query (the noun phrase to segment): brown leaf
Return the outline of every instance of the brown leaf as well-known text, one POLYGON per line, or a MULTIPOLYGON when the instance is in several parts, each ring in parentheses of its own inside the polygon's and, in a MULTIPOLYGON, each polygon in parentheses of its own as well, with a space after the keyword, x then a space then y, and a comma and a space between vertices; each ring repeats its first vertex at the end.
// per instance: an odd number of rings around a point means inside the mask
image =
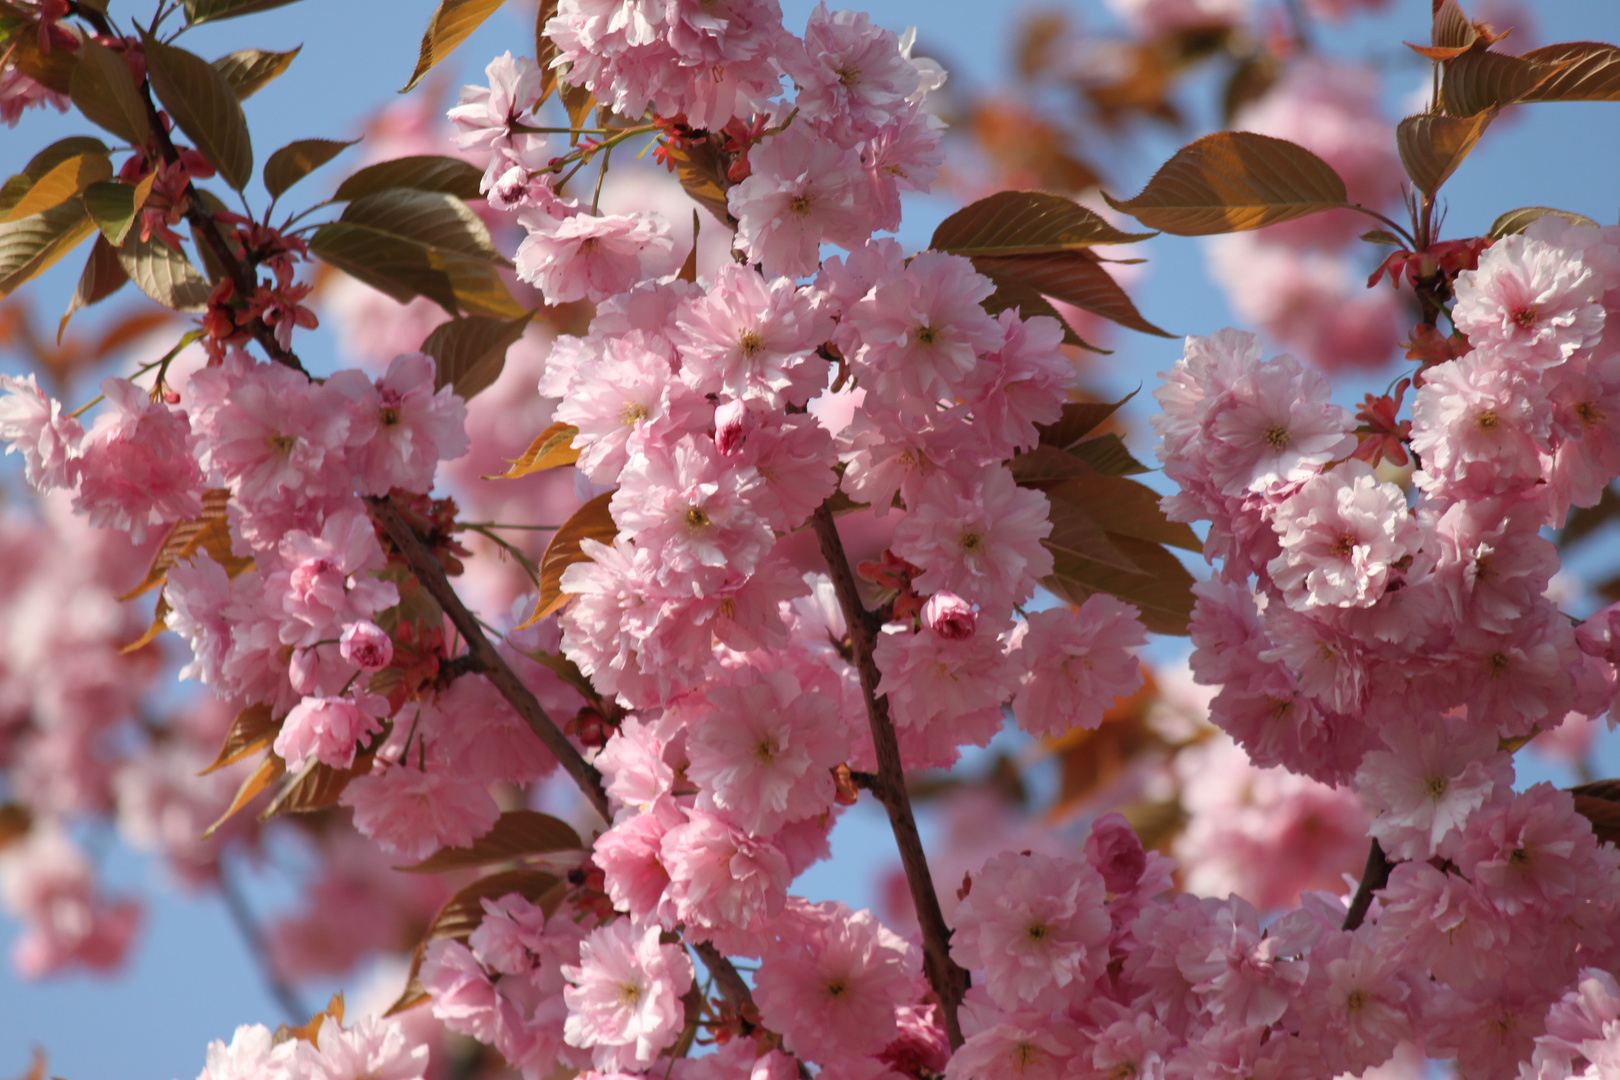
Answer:
POLYGON ((1064 328, 1064 343, 1102 354, 1111 354, 1111 350, 1107 350, 1091 344, 1080 338, 1068 321, 1047 299, 1034 289, 1016 280, 1009 279, 996 282, 996 290, 982 304, 987 314, 996 315, 1007 309, 1016 309, 1023 319, 1044 316, 1057 320, 1064 328))
POLYGON ((501 474, 482 477, 487 480, 504 479, 516 479, 556 467, 575 464, 581 453, 570 445, 579 431, 576 427, 558 422, 551 425, 535 438, 526 452, 518 459, 510 460, 511 467, 501 474))
POLYGON ((700 216, 698 210, 694 208, 693 215, 692 246, 677 275, 678 280, 695 283, 697 279, 698 242, 700 233, 700 216))
POLYGON ((541 90, 540 103, 547 99, 557 86, 557 74, 551 65, 557 54, 556 44, 544 33, 548 22, 558 14, 558 0, 540 0, 537 8, 535 26, 535 53, 536 61, 541 73, 541 90))
POLYGON ((423 861, 411 866, 394 867, 398 871, 414 873, 434 873, 475 867, 558 851, 576 851, 582 848, 581 838, 571 826, 555 817, 530 810, 516 810, 503 813, 491 829, 467 848, 444 848, 423 861))
POLYGON ((337 201, 355 200, 368 195, 394 188, 443 193, 467 200, 479 198, 482 171, 465 160, 441 155, 414 155, 381 162, 358 170, 340 184, 333 197, 337 201))
POLYGON ((118 597, 120 602, 127 602, 165 583, 168 569, 178 563, 188 561, 199 551, 205 551, 234 578, 251 560, 233 555, 227 521, 227 506, 230 492, 226 489, 210 489, 202 497, 203 511, 197 518, 179 522, 172 526, 155 553, 146 575, 133 589, 118 597))
POLYGON ((155 234, 145 240, 132 232, 117 249, 118 259, 129 278, 149 297, 165 307, 181 312, 196 313, 204 311, 212 288, 209 281, 191 262, 184 253, 170 248, 155 234))
POLYGON ((59 345, 67 325, 73 314, 106 298, 119 290, 129 279, 117 257, 116 253, 104 235, 97 237, 84 267, 67 311, 60 320, 57 340, 59 345))
POLYGON ((273 201, 295 183, 332 159, 359 139, 343 141, 316 138, 295 141, 275 151, 265 163, 263 171, 263 182, 273 201))
POLYGON ((1121 407, 1136 395, 1135 391, 1116 402, 1068 402, 1063 406, 1061 417, 1050 425, 1037 425, 1041 445, 1067 449, 1073 447, 1107 421, 1121 407))
POLYGON ((96 230, 81 200, 71 199, 53 208, 17 221, 0 224, 0 299, 9 295, 53 265, 96 230))
POLYGON ((1185 636, 1191 614, 1193 578, 1177 558, 1161 546, 1119 534, 1108 534, 1109 543, 1143 569, 1144 573, 1132 573, 1109 567, 1097 562, 1055 556, 1054 574, 1041 583, 1059 597, 1076 607, 1097 592, 1108 593, 1138 607, 1143 624, 1150 632, 1185 636))
POLYGON ((136 652, 152 642, 156 637, 167 629, 166 618, 169 608, 165 598, 161 593, 156 603, 153 618, 148 628, 140 637, 119 649, 120 655, 127 655, 136 652))
POLYGON ((540 562, 540 592, 535 613, 519 629, 533 625, 565 605, 571 596, 562 591, 560 578, 567 567, 590 559, 581 549, 581 542, 588 538, 611 546, 618 530, 608 509, 613 492, 606 492, 586 503, 555 532, 540 562))
POLYGON ((253 156, 248 127, 235 91, 212 65, 195 54, 160 41, 143 31, 142 36, 150 84, 172 119, 232 187, 240 191, 252 180, 253 156))
POLYGON ((1494 106, 1474 116, 1464 118, 1434 114, 1417 115, 1404 119, 1397 127, 1397 146, 1407 174, 1420 191, 1432 197, 1471 151, 1500 110, 1494 106))
POLYGON ((81 46, 79 62, 74 66, 70 82, 72 102, 91 122, 136 146, 144 146, 150 131, 146 105, 128 67, 120 54, 92 39, 86 39, 81 46))
POLYGON ((268 750, 281 728, 281 721, 274 719, 271 707, 262 703, 247 706, 238 712, 214 761, 198 775, 207 775, 237 762, 260 750, 268 750))
POLYGON ((1298 144, 1253 133, 1228 131, 1211 134, 1181 149, 1155 174, 1141 194, 1124 202, 1103 195, 1113 208, 1129 213, 1150 227, 1177 235, 1207 235, 1253 229, 1341 207, 1347 198, 1344 182, 1328 164, 1298 144))
POLYGON ((283 760, 272 753, 267 753, 259 767, 244 780, 230 806, 203 834, 202 838, 207 839, 228 820, 286 773, 283 760))
POLYGON ((1443 0, 1434 9, 1431 30, 1431 45, 1437 48, 1450 49, 1468 49, 1477 41, 1478 34, 1473 25, 1461 8, 1457 0, 1443 0))
POLYGON ((1087 508, 1071 502, 1054 498, 1050 500, 1050 516, 1052 531, 1042 544, 1053 554, 1054 562, 1067 567, 1095 564, 1110 570, 1140 575, 1143 571, 1141 567, 1111 542, 1108 535, 1087 508))
POLYGON ((286 813, 311 813, 336 805, 344 789, 355 779, 372 771, 375 753, 357 753, 354 763, 346 769, 338 769, 314 759, 309 760, 299 775, 288 781, 259 816, 261 821, 286 813))
POLYGON ((318 1046, 318 1035, 325 1020, 329 1017, 333 1018, 339 1026, 343 1023, 345 1008, 344 994, 340 991, 333 995, 326 1009, 316 1013, 309 1022, 299 1027, 281 1026, 275 1035, 278 1042, 296 1039, 318 1046))
POLYGON ((1002 191, 977 201, 947 217, 935 231, 929 245, 931 249, 970 257, 1028 255, 1079 250, 1097 244, 1122 244, 1149 239, 1153 233, 1123 233, 1093 212, 1067 198, 1039 191, 1002 191))
POLYGON ((400 92, 404 93, 413 89, 430 70, 447 56, 496 10, 501 6, 502 0, 441 0, 422 39, 417 64, 409 80, 400 92))
POLYGON ((1575 101, 1620 101, 1620 48, 1610 44, 1590 42, 1571 42, 1551 45, 1527 51, 1522 59, 1558 67, 1557 72, 1520 100, 1526 102, 1575 101))
POLYGON ((239 101, 247 99, 285 72, 301 50, 301 45, 284 53, 255 49, 240 50, 214 60, 210 63, 221 75, 239 101))
POLYGON ((972 260, 976 269, 998 283, 1007 282, 1016 283, 1044 296, 1071 304, 1137 331, 1164 337, 1172 336, 1143 318, 1121 286, 1087 251, 1075 250, 1016 256, 977 256, 972 260))
POLYGON ((1558 72, 1558 68, 1505 54, 1478 50, 1464 53, 1444 65, 1441 90, 1446 115, 1465 118, 1480 114, 1494 106, 1501 107, 1524 100, 1558 72))
POLYGON ((32 182, 0 217, 0 222, 14 221, 51 209, 78 195, 93 184, 107 180, 112 174, 111 162, 106 153, 92 150, 86 153, 75 155, 56 164, 32 182))
POLYGON ((1599 842, 1620 846, 1620 804, 1607 798, 1576 794, 1574 798, 1574 807, 1577 813, 1588 819, 1594 835, 1599 842))
POLYGON ((1203 544, 1187 524, 1168 520, 1160 507, 1160 494, 1142 484, 1122 477, 1092 474, 1068 478, 1047 488, 1048 497, 1055 503, 1064 502, 1083 509, 1108 531, 1157 544, 1171 545, 1196 554, 1202 554, 1203 544))
POLYGON ((1595 220, 1577 213, 1544 207, 1527 207, 1509 211, 1499 216, 1493 223, 1487 235, 1493 239, 1521 232, 1533 222, 1543 216, 1552 215, 1562 218, 1572 224, 1594 227, 1599 226, 1595 220))
POLYGON ((13 802, 0 803, 0 852, 27 836, 32 826, 33 816, 26 806, 13 802))
POLYGON ((664 146, 667 157, 675 163, 677 175, 688 195, 722 222, 735 230, 737 221, 730 214, 727 198, 730 182, 726 175, 726 165, 716 149, 706 139, 687 144, 678 143, 674 140, 666 140, 664 146))
POLYGON ((1121 436, 1116 433, 1109 433, 1093 439, 1086 440, 1069 449, 1069 453, 1090 466, 1092 470, 1102 475, 1115 476, 1145 473, 1149 471, 1147 467, 1136 460, 1128 451, 1121 436))
POLYGON ((420 350, 436 360, 435 389, 449 387, 466 401, 494 383, 503 371, 507 351, 522 335, 533 317, 533 313, 527 313, 511 321, 474 316, 451 320, 435 328, 423 342, 420 350))
POLYGON ((204 22, 241 16, 286 5, 295 0, 185 0, 188 26, 204 22))
POLYGON ((1594 506, 1577 508, 1571 511, 1558 537, 1559 548, 1566 548, 1594 532, 1603 525, 1620 516, 1620 495, 1611 487, 1605 486, 1598 501, 1594 506))

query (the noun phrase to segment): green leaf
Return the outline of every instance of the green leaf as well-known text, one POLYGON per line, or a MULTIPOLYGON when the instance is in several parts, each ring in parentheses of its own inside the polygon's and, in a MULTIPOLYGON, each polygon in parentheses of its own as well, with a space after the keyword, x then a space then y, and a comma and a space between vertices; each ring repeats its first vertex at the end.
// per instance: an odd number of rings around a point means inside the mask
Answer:
POLYGON ((502 0, 441 0, 422 39, 417 64, 409 80, 400 92, 408 92, 416 86, 429 70, 444 59, 496 10, 501 6, 502 0))
POLYGON ((1173 336, 1143 318, 1123 289, 1090 252, 1082 249, 1035 254, 1002 256, 977 256, 972 259, 974 267, 1000 285, 1005 282, 1016 283, 1044 296, 1063 301, 1140 332, 1166 337, 1173 336))
POLYGON ((1500 110, 1493 106, 1478 114, 1467 118, 1434 114, 1415 115, 1402 120, 1397 129, 1397 147, 1407 174, 1419 190, 1432 197, 1468 155, 1500 110))
POLYGON ((1136 606, 1140 610, 1142 623, 1152 633, 1185 635, 1192 611, 1194 579, 1177 558, 1162 546, 1121 534, 1109 533, 1108 538, 1112 545, 1143 569, 1144 573, 1131 573, 1088 560, 1076 559, 1054 553, 1055 572, 1041 583, 1053 593, 1072 605, 1082 604, 1089 596, 1099 592, 1107 593, 1136 606))
POLYGON ((301 50, 301 45, 289 51, 278 52, 255 49, 240 50, 214 60, 211 64, 232 90, 239 101, 247 99, 283 73, 301 50))
POLYGON ((1149 239, 1154 233, 1127 234, 1117 229, 1096 214, 1067 198, 1043 192, 1008 190, 981 199, 946 218, 934 232, 930 249, 966 256, 998 256, 1025 255, 1077 250, 1098 244, 1121 244, 1149 239))
POLYGON ((91 39, 86 39, 81 46, 81 56, 73 71, 70 82, 70 96, 75 106, 92 122, 135 146, 145 145, 150 132, 147 105, 121 55, 91 39))
POLYGON ((73 314, 106 298, 116 292, 129 280, 118 259, 116 251, 103 235, 97 237, 66 312, 60 320, 57 338, 59 343, 73 314))
POLYGON ((588 538, 611 546, 618 530, 608 508, 613 492, 606 492, 589 501, 571 516, 554 534, 540 562, 540 591, 535 612, 519 629, 532 625, 564 606, 571 597, 562 591, 560 579, 567 567, 590 559, 581 550, 581 541, 588 538))
POLYGON ((234 90, 219 71, 196 54, 163 43, 143 32, 142 37, 146 52, 149 83, 175 123, 231 186, 242 191, 252 178, 253 154, 246 121, 234 90))
POLYGON ((21 286, 47 269, 96 230, 80 200, 70 200, 44 212, 16 221, 0 224, 0 299, 8 296, 21 286))
POLYGON ((1229 131, 1211 134, 1179 150, 1154 176, 1138 196, 1122 202, 1104 194, 1110 206, 1134 216, 1149 227, 1183 236, 1208 235, 1249 230, 1345 206, 1347 197, 1344 181, 1327 163, 1298 144, 1254 133, 1229 131))
POLYGON ((398 188, 447 194, 466 200, 480 197, 482 171, 465 160, 437 155, 415 155, 386 161, 360 169, 342 182, 333 197, 339 201, 354 200, 386 190, 398 188))
POLYGON ((293 142, 275 151, 266 162, 263 169, 263 182, 272 199, 276 199, 294 184, 360 140, 343 141, 323 139, 306 139, 293 142))
POLYGON ((143 292, 162 305, 178 311, 196 313, 204 311, 211 291, 210 284, 183 253, 171 249, 156 236, 144 241, 133 232, 117 250, 119 261, 130 278, 143 292))
POLYGON ((295 0, 185 0, 185 8, 189 25, 246 15, 290 4, 295 0))
POLYGON ((417 295, 427 296, 453 315, 463 313, 508 319, 521 318, 529 313, 512 298, 496 269, 506 262, 495 249, 483 222, 460 200, 443 193, 390 189, 363 196, 349 205, 338 222, 322 226, 309 240, 314 254, 404 304, 417 295))
POLYGON ((1575 225, 1598 227, 1598 222, 1586 216, 1573 212, 1544 207, 1527 207, 1509 211, 1499 216, 1493 223, 1487 234, 1492 240, 1521 232, 1533 222, 1541 217, 1549 215, 1557 216, 1575 225))
POLYGON ((115 247, 123 244, 140 211, 151 188, 155 174, 150 174, 138 185, 133 186, 115 181, 100 182, 89 186, 84 192, 83 201, 91 217, 107 241, 115 247))
POLYGON ((448 386, 463 399, 470 399, 496 381, 503 370, 506 352, 522 335, 532 317, 532 312, 509 321, 474 316, 450 321, 435 328, 423 342, 420 351, 434 357, 436 364, 435 390, 448 386))
POLYGON ((0 222, 15 221, 52 208, 75 197, 92 185, 108 179, 112 174, 112 167, 106 152, 92 151, 67 157, 36 177, 30 177, 27 172, 11 179, 0 192, 0 222))
POLYGON ((432 873, 476 867, 523 857, 561 851, 578 851, 583 847, 578 833, 565 822, 546 814, 530 810, 516 810, 502 813, 492 828, 467 848, 444 848, 417 864, 394 868, 409 873, 432 873))

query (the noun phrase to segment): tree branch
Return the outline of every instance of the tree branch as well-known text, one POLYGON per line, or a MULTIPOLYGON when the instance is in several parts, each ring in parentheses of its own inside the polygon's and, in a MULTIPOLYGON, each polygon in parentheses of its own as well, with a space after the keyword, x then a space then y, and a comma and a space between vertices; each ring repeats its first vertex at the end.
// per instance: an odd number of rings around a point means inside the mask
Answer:
POLYGON ((1342 927, 1346 931, 1353 931, 1362 924, 1370 908, 1375 893, 1387 885, 1392 866, 1377 840, 1372 840, 1366 866, 1342 927))
POLYGON ((881 676, 874 659, 875 640, 880 628, 877 618, 863 606, 850 564, 830 509, 824 501, 811 519, 848 627, 879 768, 869 787, 887 811, 918 918, 924 945, 924 966, 929 982, 939 1000, 947 1033, 953 1050, 964 1042, 957 1013, 970 980, 967 971, 953 961, 949 954, 950 929, 943 916, 907 792, 897 736, 889 714, 887 698, 876 693, 881 676))
POLYGON ((270 957, 264 935, 240 891, 223 856, 219 862, 219 875, 220 891, 233 922, 259 966, 269 990, 288 1018, 288 1022, 295 1026, 305 1024, 311 1016, 291 986, 276 969, 270 957))

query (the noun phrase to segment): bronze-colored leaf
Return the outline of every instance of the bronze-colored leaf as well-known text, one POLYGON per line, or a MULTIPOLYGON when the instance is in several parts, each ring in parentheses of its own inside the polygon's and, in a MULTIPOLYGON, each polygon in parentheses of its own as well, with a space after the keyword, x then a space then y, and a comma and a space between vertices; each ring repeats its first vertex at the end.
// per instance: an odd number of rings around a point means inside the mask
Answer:
POLYGON ((1042 295, 1068 303, 1140 332, 1167 337, 1173 336, 1143 318, 1124 290, 1087 250, 1073 250, 1027 255, 974 257, 972 261, 976 269, 998 283, 1014 282, 1042 295))
POLYGON ((1276 57, 1268 50, 1260 50, 1242 59, 1234 68, 1226 84, 1222 97, 1222 114, 1224 127, 1233 127, 1235 119, 1244 107, 1264 97, 1276 83, 1280 70, 1280 65, 1276 57))
POLYGON ((482 477, 487 480, 502 479, 516 479, 552 468, 574 464, 581 453, 571 445, 578 432, 576 427, 558 422, 549 426, 535 438, 526 452, 518 459, 510 460, 510 466, 504 473, 482 477))
POLYGON ((1471 50, 1445 63, 1441 87, 1445 114, 1455 117, 1475 116, 1493 107, 1502 107, 1524 100, 1558 72, 1559 68, 1496 52, 1471 50))
POLYGON ((336 805, 344 789, 355 779, 371 772, 375 757, 374 753, 360 752, 350 767, 343 769, 335 768, 312 758, 297 776, 286 782, 259 817, 261 821, 286 813, 311 813, 336 805))
POLYGON ((147 629, 135 640, 119 648, 120 655, 128 655, 136 652, 148 645, 167 629, 166 616, 170 609, 164 595, 160 593, 155 605, 153 617, 147 629))
POLYGON ((135 146, 144 146, 150 131, 146 104, 122 55, 88 37, 82 44, 79 62, 74 66, 70 84, 70 95, 74 105, 92 122, 135 146))
POLYGON ((517 319, 530 313, 513 299, 497 269, 506 262, 495 248, 485 225, 462 200, 444 193, 391 188, 362 196, 349 204, 339 221, 322 226, 309 240, 312 253, 402 303, 422 294, 453 315, 464 313, 500 319, 517 319))
POLYGON ((1544 207, 1527 207, 1509 211, 1499 216, 1493 223, 1487 234, 1491 238, 1496 239, 1521 232, 1537 219, 1547 215, 1557 216, 1572 224, 1594 227, 1598 227, 1598 222, 1582 214, 1544 207))
POLYGON ((230 806, 203 834, 201 838, 206 839, 219 829, 222 825, 285 774, 285 765, 282 759, 268 752, 259 767, 244 780, 230 806))
POLYGON ((935 231, 929 245, 931 249, 969 257, 1031 255, 1079 250, 1098 244, 1121 244, 1149 239, 1154 233, 1124 233, 1073 200, 1044 192, 1011 190, 999 192, 973 203, 946 218, 935 231))
POLYGON ((82 54, 82 44, 87 37, 70 23, 58 22, 56 28, 71 33, 79 48, 51 48, 48 53, 40 51, 37 29, 40 21, 37 6, 25 12, 9 4, 6 9, 0 9, 0 55, 4 56, 5 66, 13 68, 57 93, 66 95, 70 93, 72 75, 82 54))
POLYGON ((236 94, 219 71, 202 58, 183 49, 163 43, 143 32, 150 85, 176 125, 184 132, 225 181, 240 192, 252 179, 253 155, 248 127, 236 94))
POLYGON ((1078 560, 1056 555, 1053 575, 1042 582, 1053 593, 1074 606, 1097 592, 1108 593, 1136 606, 1140 610, 1142 623, 1150 632, 1185 636, 1194 598, 1191 591, 1194 580, 1179 560, 1162 546, 1119 534, 1108 534, 1109 542, 1146 572, 1140 574, 1121 571, 1091 560, 1078 560))
POLYGON ((261 750, 268 750, 282 727, 281 722, 275 718, 269 705, 260 703, 247 706, 238 712, 214 761, 198 775, 207 775, 237 762, 261 750))
POLYGON ((693 216, 692 245, 677 275, 678 280, 695 283, 697 279, 698 244, 700 233, 700 214, 694 207, 693 216))
POLYGON ((25 837, 32 828, 33 816, 26 806, 15 802, 0 803, 0 851, 25 837))
POLYGON ((522 335, 532 317, 532 313, 527 313, 510 321, 474 316, 452 320, 435 328, 423 342, 420 350, 436 360, 435 389, 447 386, 464 399, 470 399, 496 381, 503 370, 506 352, 522 335))
POLYGON ((1151 471, 1131 455, 1125 445, 1122 437, 1116 433, 1110 433, 1083 441, 1070 448, 1069 453, 1089 466, 1093 471, 1106 476, 1119 476, 1145 473, 1151 471))
POLYGON ((1434 10, 1431 31, 1431 45, 1438 48, 1465 50, 1473 46, 1478 38, 1478 33, 1456 0, 1444 0, 1434 10))
POLYGON ((152 299, 171 309, 184 312, 203 312, 212 289, 210 284, 183 253, 169 248, 155 233, 148 241, 133 232, 117 250, 120 262, 131 280, 152 299))
POLYGON ((96 230, 81 201, 73 199, 41 213, 0 225, 0 298, 7 296, 51 266, 96 230))
POLYGON ((1499 111, 1493 106, 1476 115, 1465 117, 1425 114, 1405 118, 1397 127, 1397 147, 1407 174, 1419 190, 1432 197, 1468 155, 1499 111))
POLYGON ((409 80, 400 92, 407 92, 415 87, 430 70, 447 56, 496 10, 501 6, 502 0, 441 0, 422 39, 417 64, 409 80))
POLYGON ((1520 100, 1527 103, 1561 101, 1620 101, 1620 48, 1610 44, 1590 42, 1570 42, 1551 45, 1527 51, 1522 58, 1529 61, 1556 67, 1556 72, 1520 100))
POLYGON ((467 200, 480 197, 482 171, 465 160, 438 155, 414 155, 382 162, 360 169, 342 182, 333 196, 338 201, 352 200, 394 188, 441 193, 467 200))
POLYGON ((1037 426, 1040 445, 1067 449, 1073 447, 1103 424, 1121 407, 1135 396, 1134 392, 1116 402, 1069 402, 1064 405, 1059 419, 1051 424, 1037 426))
POLYGON ((1203 544, 1187 524, 1167 520, 1160 506, 1161 495, 1141 483, 1118 476, 1090 475, 1069 478, 1047 488, 1048 497, 1053 503, 1064 502, 1082 508, 1111 533, 1120 534, 1153 543, 1177 547, 1195 554, 1202 554, 1203 544))
POLYGON ((1620 779, 1610 778, 1590 782, 1573 787, 1569 789, 1573 795, 1585 796, 1620 803, 1620 779))
POLYGON ((57 339, 60 344, 65 328, 73 314, 104 299, 118 291, 128 280, 115 251, 104 236, 98 236, 83 269, 68 308, 60 321, 57 339))
POLYGON ((202 497, 202 512, 197 518, 178 522, 171 527, 156 551, 146 574, 140 583, 117 599, 121 602, 127 602, 165 583, 168 570, 174 565, 191 560, 199 551, 204 551, 233 577, 252 560, 233 555, 227 520, 227 508, 230 492, 226 489, 209 489, 202 497))
POLYGON ((516 810, 503 813, 491 829, 467 848, 443 848, 423 861, 411 866, 394 867, 398 870, 413 873, 434 873, 475 867, 559 851, 579 851, 582 847, 581 838, 571 826, 557 818, 531 810, 516 810))
POLYGON ((16 221, 53 208, 80 194, 92 185, 112 177, 112 165, 106 153, 94 150, 66 158, 34 179, 25 172, 17 178, 31 181, 15 188, 8 181, 5 192, 0 192, 0 198, 4 198, 4 212, 0 214, 0 222, 16 221), (5 197, 11 190, 16 192, 15 201, 5 197))
POLYGON ((551 66, 557 55, 557 46, 545 33, 547 23, 558 14, 558 0, 541 0, 537 6, 535 29, 535 53, 536 61, 541 73, 541 91, 540 102, 546 100, 557 86, 557 73, 551 66))
POLYGON ((296 1039, 318 1046, 318 1035, 326 1019, 331 1016, 340 1026, 343 1022, 345 1013, 345 1002, 343 993, 339 991, 333 995, 326 1009, 316 1013, 306 1024, 296 1027, 282 1025, 276 1032, 275 1041, 279 1043, 296 1039))
POLYGON ((255 49, 240 50, 214 60, 210 63, 220 74, 240 102, 247 99, 285 72, 301 50, 301 45, 289 51, 279 52, 255 49))
POLYGON ((1029 450, 1016 454, 1008 464, 1015 481, 1021 486, 1043 491, 1067 479, 1094 474, 1090 466, 1066 450, 1046 445, 1038 445, 1029 450))
POLYGON ((664 149, 668 159, 674 163, 679 180, 690 197, 719 220, 735 230, 737 221, 731 216, 727 199, 730 182, 726 174, 726 165, 716 149, 706 139, 687 144, 666 139, 664 149))
POLYGON ((1007 279, 996 282, 996 291, 982 303, 987 313, 995 316, 1005 309, 1017 309, 1022 319, 1044 316, 1055 319, 1064 327, 1064 343, 1102 354, 1110 354, 1111 350, 1103 349, 1087 342, 1078 335, 1069 322, 1047 299, 1034 289, 1016 280, 1007 279))
POLYGON ((1108 535, 1089 509, 1066 500, 1050 499, 1051 533, 1042 543, 1053 555, 1055 565, 1072 566, 1094 563, 1111 570, 1140 575, 1144 570, 1111 542, 1108 535))
POLYGON ((1365 242, 1398 248, 1405 248, 1407 242, 1389 230, 1375 229, 1362 234, 1358 237, 1365 242))
MULTIPOLYGON (((581 85, 562 83, 559 96, 569 120, 570 128, 581 129, 599 104, 590 91, 581 85)), ((570 136, 571 144, 577 143, 579 136, 577 131, 570 136)))
POLYGON ((332 140, 315 138, 295 141, 275 151, 265 163, 263 171, 263 182, 273 201, 294 184, 313 171, 331 160, 348 147, 360 140, 332 140))
POLYGON ((1574 798, 1574 807, 1577 813, 1586 818, 1590 824, 1594 835, 1599 842, 1620 846, 1620 804, 1609 799, 1590 795, 1576 794, 1574 798))
POLYGON ((1254 133, 1227 131, 1206 136, 1181 149, 1154 176, 1140 195, 1122 202, 1105 195, 1108 204, 1135 217, 1150 227, 1177 235, 1207 235, 1248 230, 1345 206, 1347 197, 1344 182, 1327 163, 1298 144, 1254 133))
POLYGON ((607 492, 596 497, 581 507, 554 534, 540 562, 541 585, 535 613, 519 629, 529 626, 545 618, 566 604, 571 597, 562 591, 560 578, 567 567, 590 559, 581 551, 581 541, 588 539, 611 545, 618 531, 608 508, 613 492, 607 492))
POLYGON ((0 219, 8 216, 11 208, 30 191, 39 180, 65 161, 82 155, 93 154, 107 155, 110 151, 101 140, 86 136, 73 136, 48 145, 31 159, 21 172, 9 178, 0 189, 0 219))
POLYGON ((189 25, 246 15, 290 4, 295 0, 185 0, 185 8, 189 25))

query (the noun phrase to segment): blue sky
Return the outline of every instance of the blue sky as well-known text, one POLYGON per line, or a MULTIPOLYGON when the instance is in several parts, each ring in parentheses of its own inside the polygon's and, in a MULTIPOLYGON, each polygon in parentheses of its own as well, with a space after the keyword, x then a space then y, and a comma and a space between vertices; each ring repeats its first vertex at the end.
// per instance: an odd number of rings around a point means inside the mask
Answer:
MULTIPOLYGON (((149 920, 128 970, 112 981, 76 976, 39 984, 22 983, 0 962, 0 1076, 21 1074, 35 1042, 48 1048, 52 1074, 70 1078, 193 1077, 202 1067, 205 1044, 245 1022, 281 1020, 218 900, 187 896, 165 879, 160 865, 112 844, 104 865, 109 882, 152 897, 149 920)), ((185 46, 208 57, 247 46, 282 49, 305 45, 291 72, 247 103, 259 161, 293 138, 352 138, 367 114, 390 99, 408 75, 434 0, 350 0, 344 3, 305 3, 197 30, 185 46)), ((1620 104, 1546 106, 1497 125, 1446 189, 1452 236, 1480 233, 1502 209, 1550 204, 1612 223, 1620 212, 1620 104)), ((986 12, 1018 10, 962 0, 882 0, 873 11, 876 21, 898 30, 911 23, 921 27, 919 50, 938 56, 958 79, 984 87, 1000 77, 1014 20, 987 17, 986 12)), ((1164 236, 1148 243, 1149 272, 1135 296, 1146 317, 1176 334, 1207 333, 1235 321, 1207 275, 1200 241, 1164 236)), ((1426 73, 1397 42, 1425 40, 1429 0, 1392 0, 1384 13, 1317 36, 1328 52, 1373 55, 1388 73, 1390 116, 1426 73)), ((874 876, 890 857, 883 815, 863 806, 840 826, 835 840, 838 862, 811 870, 800 886, 814 899, 837 897, 859 907, 870 903, 874 876)), ((447 86, 481 79, 482 66, 492 54, 532 50, 532 8, 512 0, 456 54, 447 86)), ((1609 0, 1559 0, 1535 4, 1539 40, 1620 40, 1620 6, 1609 0)), ((1120 394, 1157 383, 1153 373, 1174 364, 1179 342, 1121 334, 1116 354, 1098 363, 1098 380, 1120 394)), ((0 134, 0 166, 9 174, 46 142, 84 128, 51 114, 33 113, 17 129, 0 134)), ((1107 163, 1129 196, 1184 139, 1161 133, 1107 163)), ((61 311, 72 291, 78 264, 71 258, 32 288, 43 312, 61 311)), ((926 200, 912 207, 901 239, 920 247, 947 207, 926 200)), ((274 875, 254 880, 252 902, 264 911, 286 904, 285 886, 274 875)), ((1097 2, 1068 6, 1085 25, 1103 28, 1110 20, 1097 2)), ((801 27, 811 3, 785 0, 788 25, 801 27)), ((114 14, 143 11, 150 0, 116 0, 114 14)), ((0 951, 10 951, 16 928, 0 922, 0 951)), ((1145 391, 1132 405, 1139 424, 1151 404, 1145 391)), ((1134 439, 1140 458, 1150 454, 1146 435, 1134 439)), ((1388 374, 1365 380, 1381 388, 1388 374)), ((1193 92, 1210 99, 1208 85, 1193 92)))

